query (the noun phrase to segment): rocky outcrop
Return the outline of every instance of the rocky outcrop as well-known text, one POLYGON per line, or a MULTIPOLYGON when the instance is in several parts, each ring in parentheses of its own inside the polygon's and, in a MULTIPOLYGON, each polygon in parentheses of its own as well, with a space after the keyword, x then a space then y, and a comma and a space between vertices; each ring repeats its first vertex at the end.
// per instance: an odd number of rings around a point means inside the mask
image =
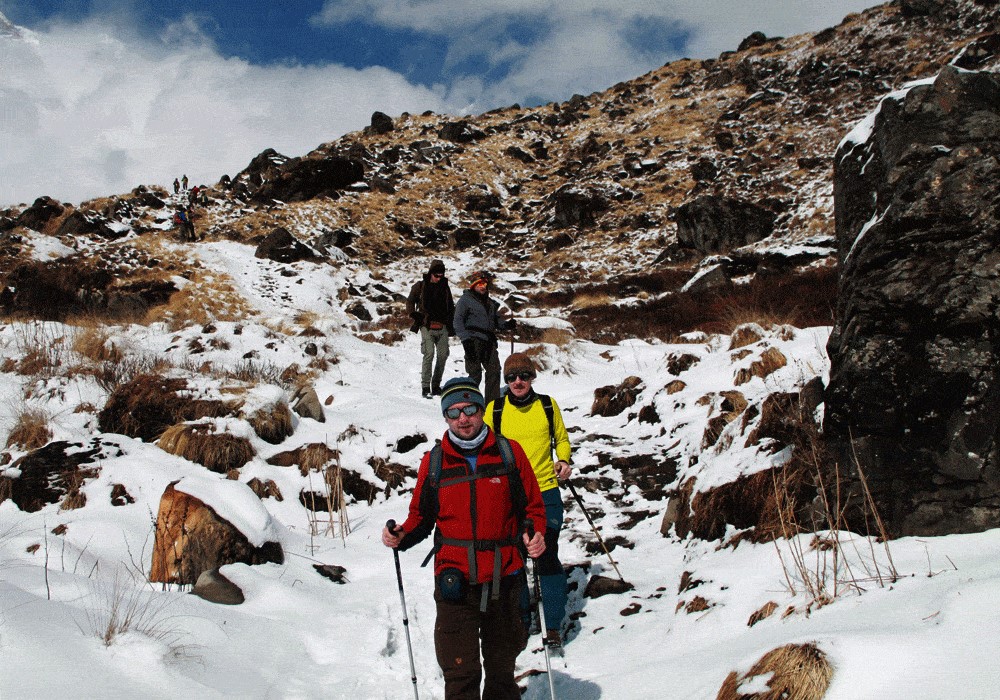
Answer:
POLYGON ((255 257, 268 259, 284 263, 288 263, 315 259, 319 257, 313 249, 299 241, 286 228, 280 227, 275 229, 260 242, 255 252, 255 257))
POLYGON ((752 203, 729 198, 705 195, 679 206, 674 212, 677 229, 678 244, 682 247, 693 248, 702 253, 722 252, 764 239, 774 231, 776 216, 772 211, 752 203))
POLYGON ((1000 240, 1000 79, 995 74, 967 72, 949 66, 934 80, 883 100, 879 109, 842 143, 835 162, 835 212, 841 274, 836 324, 828 346, 832 367, 826 398, 826 433, 837 442, 842 466, 860 462, 892 535, 970 532, 995 527, 1000 517, 1000 454, 998 450, 1000 381, 1000 240))

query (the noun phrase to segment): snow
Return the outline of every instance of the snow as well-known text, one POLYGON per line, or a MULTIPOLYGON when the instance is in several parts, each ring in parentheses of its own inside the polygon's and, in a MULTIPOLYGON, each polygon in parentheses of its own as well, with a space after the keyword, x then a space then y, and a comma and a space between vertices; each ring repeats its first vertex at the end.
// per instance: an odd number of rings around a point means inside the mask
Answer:
MULTIPOLYGON (((0 436, 7 435, 24 406, 49 414, 55 439, 86 445, 100 438, 99 474, 82 487, 88 502, 82 509, 21 512, 10 499, 0 504, 0 697, 9 700, 59 697, 338 698, 406 698, 413 693, 393 558, 379 540, 384 522, 405 517, 413 476, 397 490, 346 506, 349 533, 322 513, 312 520, 297 498, 299 491, 322 489, 321 475, 267 464, 273 454, 316 442, 338 449, 342 466, 379 485, 369 461, 376 457, 414 469, 423 453, 445 429, 437 403, 420 397, 419 338, 411 333, 394 346, 364 342, 354 335, 363 328, 341 309, 340 288, 374 282, 371 272, 350 264, 281 266, 254 258, 252 247, 222 241, 196 247, 201 264, 227 276, 257 312, 238 323, 218 322, 210 336, 221 341, 193 355, 186 341, 205 335, 200 325, 175 332, 160 324, 108 328, 116 345, 135 355, 165 358, 200 398, 224 395, 233 382, 194 372, 193 366, 238 367, 254 351, 262 365, 308 367, 304 346, 314 340, 331 363, 313 378, 327 422, 295 417, 295 434, 276 446, 256 438, 242 419, 217 419, 214 429, 246 435, 258 453, 233 481, 134 438, 98 433, 95 414, 108 394, 86 373, 57 371, 45 378, 0 371, 0 436), (221 572, 243 590, 246 601, 234 606, 212 604, 178 587, 147 584, 157 504, 168 483, 203 500, 257 544, 278 540, 285 554, 284 564, 224 565, 221 572), (143 619, 104 641, 116 603, 143 612, 143 619), (275 482, 284 498, 257 499, 244 484, 254 477, 275 482), (292 319, 307 310, 324 337, 300 337, 292 319), (317 563, 345 566, 346 582, 339 586, 315 572, 317 563), (113 484, 123 484, 135 503, 113 507, 109 496, 113 484), (428 440, 405 454, 395 450, 400 438, 421 434, 428 440)), ((577 341, 544 347, 537 388, 558 398, 574 445, 574 469, 613 484, 594 493, 574 482, 605 540, 627 540, 611 552, 623 577, 636 587, 630 593, 586 599, 580 594, 591 574, 617 577, 604 553, 588 553, 596 538, 569 492, 560 556, 572 571, 566 656, 552 663, 559 698, 713 698, 729 672, 746 673, 764 653, 783 644, 814 642, 835 666, 827 700, 995 697, 1000 614, 994 603, 1000 580, 1000 532, 893 540, 885 545, 840 532, 844 556, 835 572, 827 552, 810 548, 811 534, 775 543, 728 546, 659 533, 667 501, 647 498, 636 486, 626 488, 607 458, 648 455, 678 463, 678 483, 694 476, 699 491, 778 464, 788 456, 744 444, 755 423, 730 422, 714 446, 701 448, 706 421, 720 412, 721 391, 740 391, 753 406, 775 391, 793 391, 815 376, 829 380, 825 347, 830 328, 761 328, 762 339, 734 352, 726 336, 687 334, 677 344, 635 339, 611 346, 577 341), (644 387, 634 408, 612 418, 590 415, 595 388, 617 383, 637 375, 644 387), (824 606, 805 594, 801 571, 789 565, 796 550, 804 552, 806 571, 831 571, 822 583, 839 594, 824 606), (769 347, 781 351, 789 362, 768 376, 737 385, 734 378, 769 347), (698 362, 676 377, 666 370, 671 355, 692 354, 698 362), (654 406, 662 422, 642 423, 632 415, 646 405, 654 406), (771 601, 777 613, 749 627, 748 618, 771 601), (710 607, 690 614, 684 608, 697 594, 710 607), (683 572, 702 583, 679 592, 683 572), (671 395, 663 387, 676 378, 686 385, 671 395)), ((430 542, 400 555, 419 697, 442 698, 443 684, 434 654, 433 576, 420 565, 430 542)), ((7 323, 0 325, 0 363, 21 358, 31 347, 73 337, 65 325, 7 323)), ((242 393, 245 413, 290 397, 285 389, 264 381, 242 393)), ((379 283, 404 295, 420 270, 410 262, 380 270, 379 283)), ((546 668, 537 635, 518 659, 517 673, 546 668)), ((548 680, 543 673, 522 679, 526 700, 548 698, 548 680)), ((454 280, 479 262, 464 254, 444 260, 454 280)), ((446 378, 462 374, 462 348, 454 339, 446 378)), ((763 690, 768 678, 746 679, 743 691, 763 690)), ((564 327, 541 314, 532 325, 564 327)), ((65 348, 66 366, 82 361, 65 348)), ((9 447, 14 461, 25 451, 9 447)))

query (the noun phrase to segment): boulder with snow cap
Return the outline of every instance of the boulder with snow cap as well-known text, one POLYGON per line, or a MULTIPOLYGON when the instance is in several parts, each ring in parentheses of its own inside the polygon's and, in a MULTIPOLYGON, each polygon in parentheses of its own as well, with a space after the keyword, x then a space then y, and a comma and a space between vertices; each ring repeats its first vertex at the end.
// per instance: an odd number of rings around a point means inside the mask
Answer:
POLYGON ((194 584, 202 573, 230 563, 260 564, 266 562, 283 563, 283 551, 277 537, 277 526, 252 490, 244 483, 223 479, 186 477, 168 485, 161 498, 157 517, 150 575, 151 582, 194 584))

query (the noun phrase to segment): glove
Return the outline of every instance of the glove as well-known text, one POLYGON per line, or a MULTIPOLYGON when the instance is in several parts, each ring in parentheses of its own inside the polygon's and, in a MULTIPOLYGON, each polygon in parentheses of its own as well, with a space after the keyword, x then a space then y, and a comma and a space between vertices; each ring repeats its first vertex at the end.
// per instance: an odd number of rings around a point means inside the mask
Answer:
POLYGON ((514 330, 516 326, 516 322, 515 319, 511 318, 506 322, 505 326, 505 330, 510 331, 514 330))

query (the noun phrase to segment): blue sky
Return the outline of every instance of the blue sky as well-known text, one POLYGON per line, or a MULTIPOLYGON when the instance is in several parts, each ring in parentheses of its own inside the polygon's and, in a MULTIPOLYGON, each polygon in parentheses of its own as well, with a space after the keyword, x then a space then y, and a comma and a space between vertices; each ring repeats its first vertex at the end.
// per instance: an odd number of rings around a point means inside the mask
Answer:
POLYGON ((878 3, 867 0, 543 0, 291 0, 285 4, 226 0, 136 2, 132 0, 0 0, 0 12, 22 31, 0 41, 0 206, 46 194, 68 201, 129 190, 138 183, 168 183, 181 170, 197 181, 214 182, 223 172, 235 173, 267 146, 294 157, 367 124, 372 111, 474 113, 515 103, 530 106, 604 89, 682 57, 707 58, 735 48, 743 37, 758 29, 769 36, 784 36, 834 26, 847 14, 878 3))

